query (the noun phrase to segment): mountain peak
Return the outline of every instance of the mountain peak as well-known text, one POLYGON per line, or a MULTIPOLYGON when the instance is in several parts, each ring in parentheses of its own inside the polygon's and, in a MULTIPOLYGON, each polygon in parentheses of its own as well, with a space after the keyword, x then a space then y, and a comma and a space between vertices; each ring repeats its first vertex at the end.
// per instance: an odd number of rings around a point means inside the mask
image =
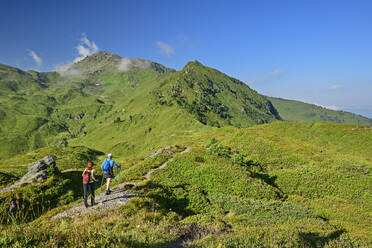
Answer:
POLYGON ((190 69, 196 67, 204 67, 204 65, 202 64, 197 60, 193 61, 190 61, 186 64, 182 70, 184 70, 190 68, 190 69))
POLYGON ((107 51, 100 52, 94 53, 72 64, 69 64, 57 72, 64 76, 72 76, 76 77, 93 75, 97 73, 109 73, 115 71, 127 72, 128 71, 135 68, 146 69, 150 68, 160 73, 170 72, 174 72, 175 70, 166 67, 160 64, 148 60, 136 58, 121 57, 115 54, 111 53, 107 51))
POLYGON ((117 55, 106 51, 101 51, 103 52, 98 52, 90 55, 86 57, 82 60, 77 63, 83 62, 90 61, 88 62, 101 61, 108 61, 117 62, 121 60, 121 57, 117 55))

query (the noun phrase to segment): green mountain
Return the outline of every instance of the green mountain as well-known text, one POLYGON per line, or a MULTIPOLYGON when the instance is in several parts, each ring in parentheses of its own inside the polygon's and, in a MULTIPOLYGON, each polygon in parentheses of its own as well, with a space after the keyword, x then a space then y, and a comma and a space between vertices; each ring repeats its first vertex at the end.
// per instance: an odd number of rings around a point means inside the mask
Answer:
MULTIPOLYGON (((164 128, 162 123, 167 123, 167 118, 171 120, 180 119, 180 126, 174 125, 174 130, 188 131, 182 128, 188 122, 198 125, 222 126, 227 125, 241 126, 245 127, 260 123, 265 123, 281 118, 268 100, 239 81, 215 70, 204 66, 197 62, 189 63, 182 71, 178 72, 147 60, 123 58, 107 52, 101 52, 90 56, 79 62, 71 65, 58 74, 54 72, 40 73, 32 71, 26 72, 6 66, 0 68, 0 86, 5 89, 1 94, 0 107, 0 142, 1 146, 0 158, 5 158, 20 153, 47 146, 67 146, 68 143, 89 145, 89 142, 94 142, 100 135, 104 139, 108 139, 107 130, 113 133, 109 140, 105 141, 100 149, 120 151, 129 144, 141 139, 147 131, 159 134, 164 128), (139 133, 130 140, 125 137, 125 132, 132 132, 139 133), (157 116, 162 116, 161 120, 152 122, 158 120, 157 116)), ((161 138, 156 138, 161 144, 161 138)))
POLYGON ((309 104, 302 102, 293 100, 289 100, 280 98, 268 97, 274 106, 278 111, 283 120, 290 121, 316 122, 331 122, 353 124, 363 125, 368 126, 372 126, 372 119, 366 118, 366 117, 343 111, 338 111, 332 110, 319 106, 313 104, 309 104))
POLYGON ((276 120, 280 120, 280 116, 270 102, 263 96, 252 90, 242 82, 236 79, 230 77, 214 69, 204 66, 197 61, 193 62, 189 62, 182 70, 163 80, 160 87, 155 92, 158 103, 168 105, 175 102, 180 106, 196 117, 201 123, 218 127, 228 125, 232 125, 238 127, 245 127, 261 123, 267 123, 276 120))
MULTIPOLYGON (((0 193, 0 246, 7 247, 368 247, 372 245, 372 151, 372 129, 366 125, 344 124, 325 122, 285 122, 280 119, 291 120, 275 100, 261 95, 238 80, 196 62, 190 62, 179 72, 147 60, 120 57, 107 52, 100 52, 53 72, 24 71, 6 66, 0 66, 0 187, 6 187, 25 175, 29 164, 48 155, 54 156, 60 172, 47 170, 49 178, 41 183, 23 185, 15 191, 0 193), (103 178, 99 167, 108 152, 113 152, 115 161, 123 167, 115 172, 114 186, 118 187, 111 196, 104 196, 100 183, 96 183, 97 206, 82 210, 81 172, 89 160, 95 163, 98 179, 103 178)), ((301 111, 309 111, 305 105, 301 111)))

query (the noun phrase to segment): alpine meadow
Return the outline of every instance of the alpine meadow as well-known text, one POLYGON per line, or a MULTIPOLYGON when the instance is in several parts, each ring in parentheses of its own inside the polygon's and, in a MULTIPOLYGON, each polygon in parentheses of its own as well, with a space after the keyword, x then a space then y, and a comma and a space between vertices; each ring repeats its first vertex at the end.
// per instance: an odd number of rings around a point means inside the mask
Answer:
POLYGON ((146 59, 126 58, 107 52, 96 52, 73 64, 62 72, 47 72, 27 71, 0 64, 0 223, 0 246, 5 247, 372 247, 372 119, 342 111, 334 111, 301 102, 269 97, 260 94, 241 81, 193 60, 177 71, 146 59), (96 165, 96 205, 87 208, 83 207, 82 173, 89 160, 96 165), (111 195, 105 195, 100 165, 109 152, 122 169, 115 169, 111 195), (51 156, 55 164, 46 168, 44 178, 27 179, 36 164, 44 165, 46 156, 51 156))

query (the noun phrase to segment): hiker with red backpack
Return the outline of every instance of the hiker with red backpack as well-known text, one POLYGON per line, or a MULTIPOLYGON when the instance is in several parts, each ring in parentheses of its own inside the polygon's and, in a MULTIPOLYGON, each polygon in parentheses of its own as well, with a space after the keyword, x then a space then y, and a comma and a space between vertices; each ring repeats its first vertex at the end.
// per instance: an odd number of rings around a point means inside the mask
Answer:
POLYGON ((97 182, 96 178, 94 176, 93 162, 89 161, 87 166, 82 174, 83 180, 84 199, 84 203, 85 207, 88 207, 89 206, 87 201, 88 197, 88 189, 90 190, 91 194, 91 206, 95 205, 94 183, 95 182, 97 182))
POLYGON ((111 179, 114 177, 113 170, 114 165, 117 168, 121 168, 120 166, 116 164, 114 160, 112 160, 112 155, 110 152, 107 159, 105 159, 101 166, 101 168, 103 172, 103 177, 106 178, 106 195, 108 195, 111 193, 110 186, 111 179))

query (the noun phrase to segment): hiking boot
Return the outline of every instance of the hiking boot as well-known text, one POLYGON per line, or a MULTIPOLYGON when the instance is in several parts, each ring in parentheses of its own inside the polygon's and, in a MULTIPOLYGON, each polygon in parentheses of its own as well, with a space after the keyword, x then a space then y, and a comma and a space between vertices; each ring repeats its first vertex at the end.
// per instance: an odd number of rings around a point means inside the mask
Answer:
POLYGON ((108 189, 105 194, 108 195, 111 193, 110 189, 109 191, 108 189))
POLYGON ((87 209, 89 205, 88 206, 87 199, 84 199, 84 205, 87 209))

